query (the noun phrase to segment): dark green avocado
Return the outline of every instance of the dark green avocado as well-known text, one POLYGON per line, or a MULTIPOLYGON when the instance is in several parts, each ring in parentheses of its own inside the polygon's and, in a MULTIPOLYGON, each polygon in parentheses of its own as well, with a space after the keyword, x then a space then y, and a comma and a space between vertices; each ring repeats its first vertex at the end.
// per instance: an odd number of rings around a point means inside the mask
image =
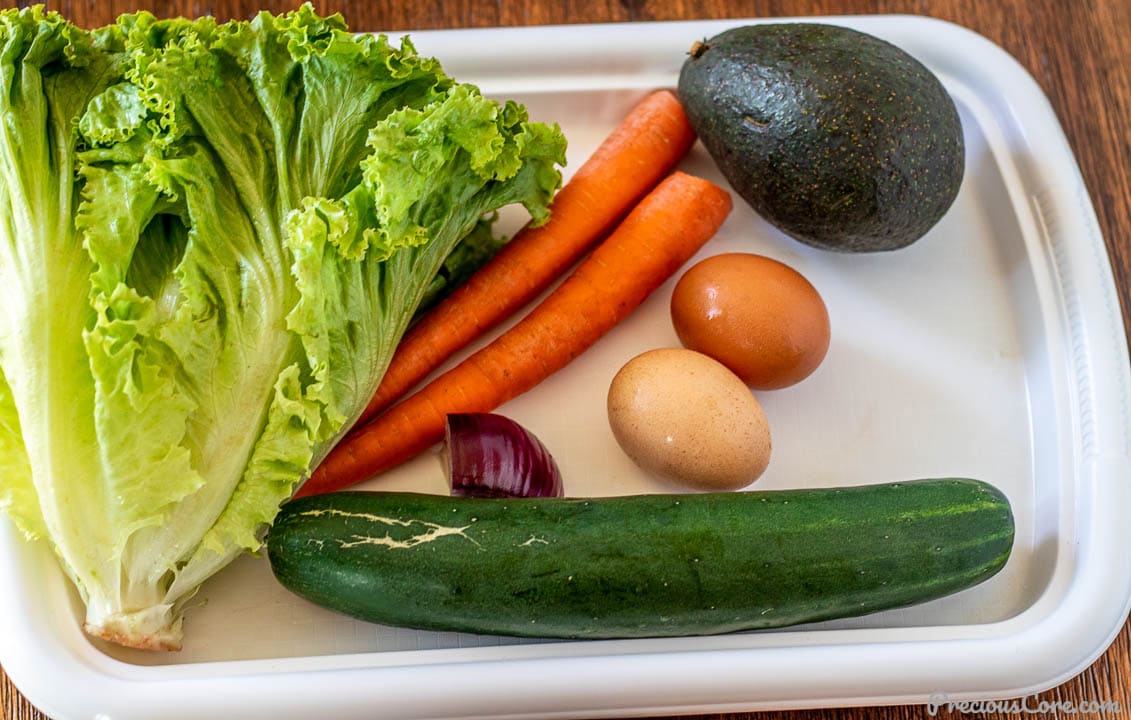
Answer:
POLYGON ((843 27, 812 22, 739 26, 693 46, 680 74, 679 92, 692 125, 734 190, 769 222, 796 239, 816 247, 845 252, 893 251, 915 242, 938 222, 955 200, 964 172, 964 143, 960 119, 952 98, 932 72, 904 51, 876 37, 843 27))

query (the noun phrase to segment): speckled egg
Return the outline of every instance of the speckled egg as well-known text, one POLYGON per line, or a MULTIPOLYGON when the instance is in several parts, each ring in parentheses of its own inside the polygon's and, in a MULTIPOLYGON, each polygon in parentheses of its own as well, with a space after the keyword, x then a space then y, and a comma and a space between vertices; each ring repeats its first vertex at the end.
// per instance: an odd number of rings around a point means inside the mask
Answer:
POLYGON ((738 489, 755 481, 767 468, 771 453, 770 429, 763 408, 745 383, 723 364, 699 352, 681 348, 665 348, 648 351, 630 360, 612 379, 607 400, 610 427, 619 445, 637 465, 658 477, 687 488, 706 491, 738 489))

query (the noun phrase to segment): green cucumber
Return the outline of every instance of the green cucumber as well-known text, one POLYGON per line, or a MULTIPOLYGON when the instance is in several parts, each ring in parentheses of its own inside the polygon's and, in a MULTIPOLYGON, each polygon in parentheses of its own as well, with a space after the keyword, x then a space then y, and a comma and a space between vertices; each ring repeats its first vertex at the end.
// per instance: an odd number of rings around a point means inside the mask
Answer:
POLYGON ((289 590, 315 603, 367 621, 419 629, 558 638, 607 638, 711 634, 774 627, 864 614, 930 600, 973 586, 1000 571, 1011 552, 1015 525, 1008 500, 992 485, 969 479, 934 479, 832 489, 634 496, 584 499, 481 499, 407 493, 345 492, 311 496, 285 504, 267 538, 268 556, 275 576, 289 590))

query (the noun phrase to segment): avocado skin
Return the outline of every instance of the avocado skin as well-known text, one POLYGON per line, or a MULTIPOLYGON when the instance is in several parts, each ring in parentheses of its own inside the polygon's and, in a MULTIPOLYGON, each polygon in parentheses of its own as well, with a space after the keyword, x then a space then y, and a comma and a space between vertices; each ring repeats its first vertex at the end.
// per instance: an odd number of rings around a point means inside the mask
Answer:
POLYGON ((955 200, 964 174, 964 144, 961 122, 953 100, 933 73, 904 51, 873 36, 843 27, 812 22, 736 26, 695 47, 681 69, 678 88, 691 124, 733 189, 770 223, 801 242, 824 249, 847 252, 893 251, 915 242, 937 223, 955 200))

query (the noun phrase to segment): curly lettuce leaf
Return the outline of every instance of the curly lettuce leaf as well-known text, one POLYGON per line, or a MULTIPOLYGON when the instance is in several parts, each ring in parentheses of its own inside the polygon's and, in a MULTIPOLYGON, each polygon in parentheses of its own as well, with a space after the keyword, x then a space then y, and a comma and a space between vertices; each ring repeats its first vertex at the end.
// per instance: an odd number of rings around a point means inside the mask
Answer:
POLYGON ((89 599, 82 577, 116 584, 116 565, 83 549, 89 544, 108 548, 112 543, 100 516, 86 511, 104 505, 105 488, 97 478, 87 482, 99 459, 94 416, 93 381, 83 343, 83 331, 95 314, 88 304, 90 263, 73 222, 80 195, 74 181, 77 161, 75 124, 88 103, 115 80, 115 57, 111 49, 96 46, 96 37, 73 27, 58 15, 35 8, 0 12, 0 185, 0 305, 0 371, 8 384, 4 396, 4 463, 10 470, 0 476, 0 502, 27 533, 51 538, 65 570, 89 599))
POLYGON ((241 552, 255 549, 278 508, 362 411, 424 295, 456 248, 479 243, 496 208, 519 202, 540 222, 559 183, 565 143, 557 128, 531 122, 520 105, 496 102, 446 76, 436 60, 418 57, 408 41, 396 49, 383 37, 353 35, 338 15, 323 19, 306 6, 283 16, 261 13, 249 22, 159 20, 146 13, 126 14, 113 26, 88 34, 41 10, 0 11, 0 291, 7 308, 0 330, 0 505, 27 533, 49 538, 87 605, 87 632, 125 645, 165 648, 179 646, 183 608, 201 583, 241 552))

